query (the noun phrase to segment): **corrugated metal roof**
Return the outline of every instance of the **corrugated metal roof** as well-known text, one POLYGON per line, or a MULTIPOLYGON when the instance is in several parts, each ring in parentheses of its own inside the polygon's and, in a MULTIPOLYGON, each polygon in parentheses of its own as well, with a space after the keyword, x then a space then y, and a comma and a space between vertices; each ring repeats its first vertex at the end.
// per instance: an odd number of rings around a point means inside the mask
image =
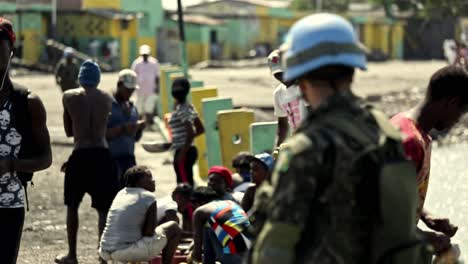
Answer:
MULTIPOLYGON (((186 23, 190 23, 194 24, 212 26, 216 26, 224 24, 224 22, 223 20, 215 19, 205 16, 201 15, 184 15, 184 22, 186 23)), ((177 21, 178 18, 177 15, 173 15, 171 18, 176 21, 177 21)))
MULTIPOLYGON (((284 8, 289 6, 292 0, 182 0, 182 4, 184 8, 189 8, 194 6, 198 6, 210 4, 218 2, 238 2, 246 4, 262 6, 274 8, 284 8)), ((177 10, 177 0, 162 0, 163 8, 166 10, 177 10)))
MULTIPOLYGON (((164 10, 168 10, 170 11, 177 10, 177 0, 162 0, 162 5, 164 10)), ((185 8, 192 5, 196 5, 207 1, 205 0, 183 0, 182 3, 183 7, 185 8)))
POLYGON ((135 19, 143 17, 143 13, 139 12, 129 12, 119 11, 111 9, 85 9, 83 10, 65 10, 61 11, 62 13, 67 14, 67 13, 72 14, 76 13, 79 14, 85 14, 85 13, 94 15, 102 17, 109 19, 123 20, 127 20, 129 21, 135 19))

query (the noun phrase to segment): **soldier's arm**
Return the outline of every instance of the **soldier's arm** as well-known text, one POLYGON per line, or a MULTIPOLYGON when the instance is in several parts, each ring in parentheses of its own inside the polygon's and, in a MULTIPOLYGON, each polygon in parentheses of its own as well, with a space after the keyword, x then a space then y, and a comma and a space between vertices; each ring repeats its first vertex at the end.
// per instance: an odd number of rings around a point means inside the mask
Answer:
POLYGON ((295 260, 295 249, 303 229, 306 224, 310 214, 310 205, 315 196, 316 190, 316 178, 320 173, 320 165, 317 159, 321 154, 314 150, 311 141, 304 137, 280 154, 275 174, 273 178, 273 191, 272 198, 269 204, 269 210, 268 219, 258 237, 254 248, 253 259, 253 263, 293 263, 295 260))

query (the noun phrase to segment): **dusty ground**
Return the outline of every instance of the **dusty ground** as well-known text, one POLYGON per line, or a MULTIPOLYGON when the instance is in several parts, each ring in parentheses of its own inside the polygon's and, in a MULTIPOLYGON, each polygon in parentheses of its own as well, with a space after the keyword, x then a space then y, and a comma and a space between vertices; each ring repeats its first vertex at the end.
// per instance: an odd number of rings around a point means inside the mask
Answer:
MULTIPOLYGON (((30 203, 30 210, 27 216, 18 263, 53 263, 54 256, 66 252, 65 209, 63 205, 63 175, 59 170, 61 165, 68 157, 72 150, 71 141, 65 137, 62 126, 62 116, 61 94, 55 84, 52 76, 38 75, 29 75, 13 79, 30 88, 42 98, 48 113, 48 123, 52 138, 54 162, 50 169, 36 174, 34 179, 35 187, 29 189, 30 203)), ((456 238, 468 247, 468 234, 464 226, 468 212, 465 198, 467 191, 466 180, 466 145, 457 145, 453 147, 437 149, 434 154, 433 173, 428 202, 429 207, 452 218, 462 227, 456 238)), ((392 100, 377 98, 377 103, 388 105, 388 114, 407 107, 416 100, 405 100, 412 92, 403 92, 415 87, 424 87, 433 72, 444 65, 442 62, 391 62, 380 64, 371 64, 369 73, 358 73, 356 80, 356 92, 363 95, 381 94, 391 92, 396 92, 392 100)), ((275 83, 270 77, 266 68, 254 68, 252 69, 223 69, 190 71, 194 78, 205 81, 205 85, 218 86, 220 96, 233 97, 235 105, 271 107, 272 93, 275 83)), ((96 213, 90 209, 90 199, 86 197, 80 211, 79 254, 80 263, 97 263, 96 213)), ((161 197, 170 193, 175 185, 175 178, 171 165, 162 165, 170 154, 151 155, 143 151, 141 146, 137 146, 137 159, 140 164, 149 166, 152 170, 157 182, 156 196, 161 197)), ((112 89, 116 81, 116 74, 107 74, 102 77, 102 87, 108 90, 112 89)), ((146 133, 144 140, 161 139, 158 133, 146 133)), ((466 133, 466 127, 461 127, 461 133, 466 133)))

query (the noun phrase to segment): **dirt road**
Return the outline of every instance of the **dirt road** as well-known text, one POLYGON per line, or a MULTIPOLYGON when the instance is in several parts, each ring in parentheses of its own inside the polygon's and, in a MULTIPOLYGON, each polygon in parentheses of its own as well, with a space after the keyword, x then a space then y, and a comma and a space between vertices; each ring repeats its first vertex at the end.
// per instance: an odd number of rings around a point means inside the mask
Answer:
MULTIPOLYGON (((63 176, 59 168, 72 152, 72 141, 66 138, 62 126, 62 111, 61 94, 55 84, 52 76, 38 75, 29 75, 13 79, 26 86, 43 99, 48 113, 48 124, 52 139, 54 163, 50 169, 36 174, 34 179, 35 187, 29 189, 30 210, 27 214, 20 254, 19 263, 52 263, 55 255, 66 252, 65 208, 63 204, 63 176)), ((233 98, 235 105, 271 107, 272 97, 275 81, 270 77, 267 68, 252 69, 224 69, 194 70, 190 72, 195 79, 205 81, 205 85, 218 87, 220 96, 233 98)), ((433 165, 456 162, 457 166, 445 166, 435 170, 430 191, 433 195, 428 198, 428 205, 456 219, 459 225, 464 226, 466 222, 466 202, 459 199, 458 193, 467 193, 465 179, 462 175, 466 175, 466 147, 457 146, 454 150, 448 148, 435 155, 436 161, 433 165)), ((356 93, 366 95, 406 90, 415 86, 424 87, 433 72, 444 65, 442 62, 391 62, 382 64, 371 64, 367 73, 358 72, 356 79, 356 93)), ((96 213, 90 209, 90 199, 86 197, 80 211, 79 256, 80 264, 97 263, 97 220, 96 213)), ((136 149, 137 160, 140 164, 150 166, 157 181, 156 197, 161 197, 169 194, 175 186, 175 177, 171 165, 163 165, 164 161, 170 158, 169 154, 152 155, 145 153, 139 144, 136 149)), ((117 78, 117 74, 103 74, 101 88, 111 90, 114 86, 117 78)), ((462 227, 457 235, 464 243, 468 243, 466 228, 462 227)), ((146 133, 143 140, 161 139, 158 133, 146 133)))

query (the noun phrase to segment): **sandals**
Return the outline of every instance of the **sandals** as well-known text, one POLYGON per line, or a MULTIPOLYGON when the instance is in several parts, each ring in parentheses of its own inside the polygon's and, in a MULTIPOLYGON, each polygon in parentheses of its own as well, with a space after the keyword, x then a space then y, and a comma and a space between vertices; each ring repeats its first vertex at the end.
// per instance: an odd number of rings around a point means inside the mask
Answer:
POLYGON ((78 264, 78 260, 77 259, 73 259, 71 258, 67 255, 60 255, 55 258, 55 263, 60 264, 78 264))

